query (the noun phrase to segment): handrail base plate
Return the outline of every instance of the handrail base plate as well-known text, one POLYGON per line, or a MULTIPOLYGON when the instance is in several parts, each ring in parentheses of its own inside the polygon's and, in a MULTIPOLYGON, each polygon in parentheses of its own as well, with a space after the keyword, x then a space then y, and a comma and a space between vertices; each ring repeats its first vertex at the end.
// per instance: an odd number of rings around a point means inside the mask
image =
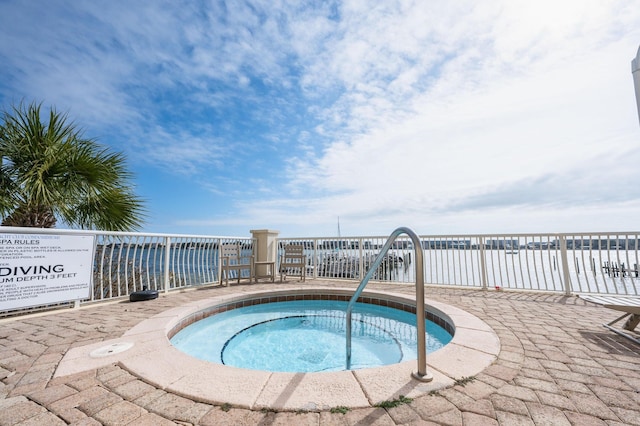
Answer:
POLYGON ((432 373, 428 372, 427 371, 424 375, 417 372, 412 372, 411 375, 414 378, 422 382, 431 382, 434 378, 432 373))

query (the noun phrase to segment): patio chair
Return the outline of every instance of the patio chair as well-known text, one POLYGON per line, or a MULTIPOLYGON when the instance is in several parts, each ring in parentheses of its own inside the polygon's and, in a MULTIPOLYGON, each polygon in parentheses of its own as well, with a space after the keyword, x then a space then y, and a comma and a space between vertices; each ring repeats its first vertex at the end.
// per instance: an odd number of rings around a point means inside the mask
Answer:
POLYGON ((606 328, 636 343, 640 344, 640 338, 612 326, 628 316, 627 320, 621 328, 638 336, 634 331, 636 327, 640 322, 640 297, 624 296, 596 295, 580 295, 578 296, 586 301, 601 305, 607 308, 623 312, 625 313, 618 318, 610 322, 602 325, 606 328))
POLYGON ((300 275, 300 279, 303 283, 306 278, 306 265, 307 261, 304 252, 304 246, 300 244, 292 244, 284 246, 284 252, 281 256, 279 268, 281 279, 281 281, 285 281, 287 275, 300 275))
POLYGON ((251 248, 245 248, 244 250, 242 244, 223 244, 221 247, 221 280, 224 278, 228 287, 229 283, 229 278, 236 279, 239 284, 241 279, 249 279, 250 283, 254 276, 254 258, 251 248), (248 271, 248 276, 243 276, 243 271, 248 271))

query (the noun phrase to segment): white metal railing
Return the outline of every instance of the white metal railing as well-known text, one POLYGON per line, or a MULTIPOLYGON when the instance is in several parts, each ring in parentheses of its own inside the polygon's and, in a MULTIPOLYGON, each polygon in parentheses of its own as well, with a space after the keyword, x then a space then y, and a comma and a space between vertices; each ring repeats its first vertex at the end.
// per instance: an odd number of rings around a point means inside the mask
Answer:
MULTIPOLYGON (((146 289, 163 291, 220 282, 220 246, 226 244, 242 244, 245 250, 253 251, 253 239, 249 237, 203 236, 168 234, 134 233, 28 228, 15 228, 1 227, 0 231, 4 233, 25 234, 88 235, 95 236, 91 294, 89 298, 80 302, 104 300, 128 296, 132 292, 146 289)), ((247 273, 247 271, 232 271, 232 273, 247 273)))
MULTIPOLYGON (((220 282, 220 245, 241 243, 248 250, 252 250, 252 238, 240 237, 225 237, 152 234, 125 234, 101 233, 96 235, 96 245, 92 300, 126 296, 135 291, 149 289, 167 291, 180 288, 220 282)), ((239 273, 242 271, 233 271, 230 273, 239 273)))
MULTIPOLYGON (((429 284, 499 289, 516 289, 561 292, 566 294, 585 293, 640 295, 640 233, 633 232, 557 234, 451 235, 419 236, 424 253, 425 283, 429 284)), ((359 280, 364 274, 384 243, 387 237, 334 237, 330 238, 297 238, 279 239, 279 250, 288 243, 304 244, 308 261, 307 272, 315 278, 359 280)), ((399 237, 372 279, 385 282, 415 282, 414 270, 411 265, 415 258, 414 247, 408 238, 399 237)))
MULTIPOLYGON (((429 235, 419 236, 423 251, 425 283, 430 285, 562 292, 566 294, 579 293, 640 295, 640 232, 602 232, 567 234, 527 234, 429 235)), ((244 237, 133 233, 1 227, 3 233, 28 234, 75 234, 95 236, 95 251, 90 301, 106 300, 125 296, 144 288, 163 291, 220 282, 219 247, 224 244, 241 244, 248 250, 255 250, 252 237, 244 237)), ((278 260, 285 244, 303 244, 308 261, 307 272, 311 277, 360 281, 386 241, 386 236, 363 236, 357 237, 303 238, 278 238, 278 260)), ((372 275, 371 281, 415 283, 415 258, 414 245, 408 237, 399 236, 380 265, 372 275)))

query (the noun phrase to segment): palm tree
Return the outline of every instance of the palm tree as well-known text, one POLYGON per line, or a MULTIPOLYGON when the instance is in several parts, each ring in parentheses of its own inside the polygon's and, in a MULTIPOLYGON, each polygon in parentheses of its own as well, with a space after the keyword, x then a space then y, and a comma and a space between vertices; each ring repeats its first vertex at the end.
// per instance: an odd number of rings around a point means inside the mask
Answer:
POLYGON ((0 127, 0 211, 3 226, 41 227, 46 228, 54 227, 58 218, 73 227, 117 231, 133 230, 139 227, 145 215, 142 200, 133 193, 128 182, 132 175, 126 170, 124 156, 120 153, 112 153, 94 140, 84 138, 73 123, 68 123, 66 114, 59 114, 51 107, 48 122, 43 124, 40 115, 40 104, 33 103, 27 106, 21 105, 3 113, 3 123, 0 127))

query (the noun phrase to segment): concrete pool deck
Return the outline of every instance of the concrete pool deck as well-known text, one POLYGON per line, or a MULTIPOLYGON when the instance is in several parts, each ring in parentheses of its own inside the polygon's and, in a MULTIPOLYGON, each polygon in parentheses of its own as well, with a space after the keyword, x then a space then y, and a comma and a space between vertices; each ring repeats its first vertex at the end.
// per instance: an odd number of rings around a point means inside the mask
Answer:
MULTIPOLYGON (((489 326, 497 336, 498 345, 474 337, 459 347, 478 346, 481 353, 488 354, 493 345, 497 353, 476 372, 469 374, 463 359, 438 366, 438 352, 427 356, 428 369, 445 385, 433 391, 423 388, 405 389, 390 380, 400 378, 405 385, 410 371, 415 370, 416 362, 390 367, 400 369, 381 382, 391 393, 378 385, 362 395, 375 395, 360 405, 349 401, 350 394, 331 393, 332 378, 318 395, 331 397, 313 407, 296 406, 296 394, 319 388, 317 383, 305 382, 304 374, 290 374, 273 381, 274 387, 265 393, 270 376, 257 391, 256 384, 241 385, 239 393, 226 392, 218 399, 205 395, 206 388, 226 389, 209 383, 207 369, 198 364, 191 379, 180 382, 171 371, 183 370, 185 360, 163 347, 155 346, 159 340, 134 357, 141 344, 137 339, 131 349, 122 352, 122 359, 96 358, 100 362, 91 366, 81 361, 86 354, 114 343, 127 342, 134 336, 151 336, 168 325, 159 325, 164 315, 217 298, 260 291, 291 289, 302 287, 355 288, 356 283, 309 280, 304 284, 293 282, 210 287, 167 294, 153 301, 108 303, 0 321, 0 425, 33 424, 129 424, 133 425, 192 424, 210 425, 233 424, 381 424, 509 425, 514 424, 595 425, 640 424, 640 347, 600 326, 616 317, 616 313, 577 298, 554 294, 485 291, 427 287, 426 298, 435 305, 442 303, 467 312, 489 326), (371 407, 371 402, 402 394, 414 399, 393 407, 371 407), (147 370, 165 372, 168 382, 160 382, 145 375, 147 370), (462 370, 445 372, 450 364, 459 365, 462 370)), ((415 293, 414 285, 369 283, 368 289, 410 296, 415 293)), ((232 373, 226 386, 239 376, 232 373)), ((449 361, 460 355, 442 356, 449 361)), ((339 372, 353 377, 357 373, 339 372)), ((464 322, 457 322, 460 331, 464 322)))

